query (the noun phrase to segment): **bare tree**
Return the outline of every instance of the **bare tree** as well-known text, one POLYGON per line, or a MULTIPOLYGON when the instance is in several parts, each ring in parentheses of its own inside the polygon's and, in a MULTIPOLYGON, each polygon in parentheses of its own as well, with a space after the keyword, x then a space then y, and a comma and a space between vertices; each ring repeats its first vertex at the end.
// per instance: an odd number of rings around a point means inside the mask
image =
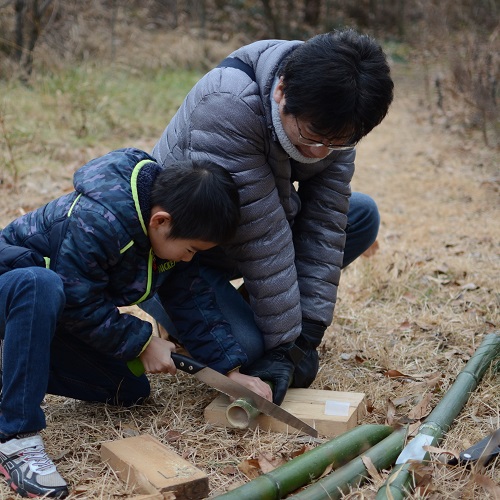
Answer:
POLYGON ((265 16, 268 20, 270 27, 272 31, 272 36, 275 38, 281 38, 282 34, 281 33, 280 24, 277 16, 274 12, 270 0, 261 0, 264 11, 265 16))
POLYGON ((320 14, 321 10, 322 0, 309 0, 305 2, 305 15, 304 19, 305 23, 311 26, 317 26, 319 23, 320 14))
POLYGON ((16 44, 14 52, 14 59, 18 61, 25 73, 24 79, 32 73, 33 65, 33 53, 44 27, 44 19, 46 24, 48 16, 49 8, 54 2, 53 0, 14 0, 15 20, 15 40, 16 44))

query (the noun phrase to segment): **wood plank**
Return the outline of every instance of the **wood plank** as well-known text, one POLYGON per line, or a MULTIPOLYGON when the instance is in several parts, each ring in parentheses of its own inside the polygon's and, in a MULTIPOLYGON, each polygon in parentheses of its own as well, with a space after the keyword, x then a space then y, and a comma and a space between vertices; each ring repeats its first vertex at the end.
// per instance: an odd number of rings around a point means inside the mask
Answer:
POLYGON ((208 495, 209 490, 208 483, 208 476, 190 463, 165 446, 152 436, 145 434, 104 443, 101 447, 101 459, 109 465, 126 484, 136 489, 140 493, 149 494, 173 492, 176 499, 196 500, 204 498, 208 495))
MULTIPOLYGON (((289 389, 281 407, 307 423, 318 430, 318 434, 330 437, 337 436, 358 425, 366 413, 366 397, 363 393, 317 390, 313 389, 289 389), (338 415, 327 414, 327 401, 329 405, 335 402, 342 404, 349 404, 347 415, 338 415)), ((226 417, 226 409, 229 404, 229 398, 221 393, 211 404, 207 406, 204 413, 206 421, 216 426, 231 427, 226 417)), ((266 415, 260 414, 250 428, 257 427, 275 432, 283 432, 294 433, 298 431, 284 423, 266 415)))

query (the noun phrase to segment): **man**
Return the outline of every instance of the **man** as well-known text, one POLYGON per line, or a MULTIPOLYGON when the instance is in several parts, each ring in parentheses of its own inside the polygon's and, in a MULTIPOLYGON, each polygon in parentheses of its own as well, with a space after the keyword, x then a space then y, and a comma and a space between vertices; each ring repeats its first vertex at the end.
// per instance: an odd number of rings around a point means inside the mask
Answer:
MULTIPOLYGON (((235 369, 273 383, 273 401, 280 404, 290 383, 296 387, 309 387, 318 372, 317 348, 332 320, 341 270, 361 254, 376 240, 379 224, 378 210, 372 199, 360 193, 351 194, 350 183, 354 171, 355 145, 385 118, 393 96, 393 83, 383 49, 371 38, 348 29, 316 36, 306 42, 273 40, 260 41, 238 49, 217 68, 205 75, 192 89, 153 149, 153 156, 166 167, 171 160, 208 158, 226 167, 239 187, 242 217, 236 236, 227 244, 204 254, 201 275, 213 286, 219 306, 232 327, 232 332, 247 355, 246 361, 235 369), (249 303, 245 302, 228 281, 239 276, 243 277, 249 303)), ((163 298, 163 305, 172 318, 181 305, 175 297, 163 298)), ((153 302, 144 307, 162 322, 170 325, 153 302)), ((191 326, 185 323, 183 331, 167 328, 179 341, 191 326)), ((196 349, 190 354, 203 359, 203 349, 196 349)))

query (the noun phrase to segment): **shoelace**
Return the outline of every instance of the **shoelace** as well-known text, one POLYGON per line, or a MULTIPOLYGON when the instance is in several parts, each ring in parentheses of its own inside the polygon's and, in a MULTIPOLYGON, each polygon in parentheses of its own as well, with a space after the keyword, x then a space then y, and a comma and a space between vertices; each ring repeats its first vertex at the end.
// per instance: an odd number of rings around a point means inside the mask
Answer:
POLYGON ((24 449, 21 454, 26 462, 30 463, 38 472, 45 472, 56 467, 46 453, 45 449, 41 446, 38 445, 33 447, 24 449))

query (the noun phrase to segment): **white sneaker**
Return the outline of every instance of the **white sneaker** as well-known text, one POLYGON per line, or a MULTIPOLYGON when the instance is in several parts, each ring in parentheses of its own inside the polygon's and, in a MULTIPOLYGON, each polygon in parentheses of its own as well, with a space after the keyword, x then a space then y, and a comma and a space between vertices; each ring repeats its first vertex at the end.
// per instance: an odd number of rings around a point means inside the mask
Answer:
POLYGON ((24 497, 44 496, 54 498, 65 498, 69 493, 67 484, 57 471, 55 466, 46 453, 42 439, 39 434, 24 434, 0 444, 0 473, 4 475, 12 489, 24 497))

